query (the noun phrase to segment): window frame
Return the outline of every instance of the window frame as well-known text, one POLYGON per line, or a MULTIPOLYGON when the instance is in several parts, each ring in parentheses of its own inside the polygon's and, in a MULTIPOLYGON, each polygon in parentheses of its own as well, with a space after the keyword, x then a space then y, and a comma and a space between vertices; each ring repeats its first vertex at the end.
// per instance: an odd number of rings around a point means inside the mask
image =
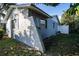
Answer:
POLYGON ((53 28, 55 28, 55 23, 53 23, 53 28))
MULTIPOLYGON (((42 24, 46 27, 44 27, 46 30, 47 26, 47 20, 39 19, 45 21, 45 24, 42 24)), ((40 20, 40 25, 41 25, 41 21, 40 20)), ((41 27, 41 26, 40 26, 40 27, 41 27)))

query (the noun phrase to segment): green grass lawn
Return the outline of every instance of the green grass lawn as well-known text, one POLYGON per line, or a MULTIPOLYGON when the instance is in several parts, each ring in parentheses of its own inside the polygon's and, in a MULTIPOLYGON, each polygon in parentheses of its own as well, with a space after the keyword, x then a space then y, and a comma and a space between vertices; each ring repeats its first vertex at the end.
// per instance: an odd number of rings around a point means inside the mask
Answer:
POLYGON ((19 42, 13 39, 4 39, 4 40, 0 40, 0 56, 39 56, 42 55, 39 51, 33 50, 30 49, 31 48, 25 45, 26 45, 21 43, 21 42, 19 42), (29 48, 29 49, 28 49, 29 48), (29 49, 30 49, 30 50, 29 49))
POLYGON ((22 44, 22 43, 17 41, 13 39, 4 39, 0 40, 0 56, 38 56, 43 55, 41 56, 45 55, 60 56, 68 56, 79 55, 79 34, 77 34, 73 33, 75 34, 63 35, 65 34, 60 34, 56 36, 52 36, 44 40, 47 40, 43 42, 45 43, 44 44, 46 48, 46 50, 45 54, 40 53, 39 51, 34 50, 30 50, 27 48, 31 48, 29 47, 24 44, 22 44))
POLYGON ((45 52, 49 55, 60 56, 64 56, 62 55, 66 56, 69 55, 70 56, 75 55, 79 55, 79 34, 77 34, 73 33, 75 34, 63 35, 65 34, 60 34, 56 36, 51 36, 51 37, 46 39, 45 44, 46 49, 47 51, 45 52))

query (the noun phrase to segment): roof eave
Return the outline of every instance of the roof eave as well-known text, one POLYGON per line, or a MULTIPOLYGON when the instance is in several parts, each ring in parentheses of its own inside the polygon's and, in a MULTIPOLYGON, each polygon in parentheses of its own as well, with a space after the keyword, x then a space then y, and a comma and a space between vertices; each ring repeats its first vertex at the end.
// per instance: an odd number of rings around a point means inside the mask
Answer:
POLYGON ((37 7, 33 4, 29 4, 25 5, 14 5, 10 7, 17 8, 25 7, 30 8, 36 10, 42 14, 49 18, 50 17, 52 17, 45 12, 39 8, 37 7))
POLYGON ((38 11, 48 17, 53 17, 51 16, 39 8, 37 7, 33 4, 30 5, 34 7, 38 10, 38 11))

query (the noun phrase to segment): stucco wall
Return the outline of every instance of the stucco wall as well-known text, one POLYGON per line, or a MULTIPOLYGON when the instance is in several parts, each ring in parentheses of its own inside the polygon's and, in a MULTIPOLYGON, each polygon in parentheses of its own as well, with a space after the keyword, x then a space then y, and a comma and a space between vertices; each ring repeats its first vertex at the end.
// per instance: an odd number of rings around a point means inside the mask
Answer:
MULTIPOLYGON (((16 24, 13 32, 14 37, 13 35, 14 39, 16 39, 34 48, 43 52, 44 52, 44 48, 43 44, 41 40, 41 36, 39 36, 37 30, 35 26, 33 17, 27 17, 27 13, 23 14, 22 12, 18 12, 19 19, 18 20, 19 22, 18 25, 19 23, 18 28, 16 24)), ((17 10, 20 11, 22 10, 17 10)), ((14 10, 14 12, 15 12, 15 11, 14 10)))

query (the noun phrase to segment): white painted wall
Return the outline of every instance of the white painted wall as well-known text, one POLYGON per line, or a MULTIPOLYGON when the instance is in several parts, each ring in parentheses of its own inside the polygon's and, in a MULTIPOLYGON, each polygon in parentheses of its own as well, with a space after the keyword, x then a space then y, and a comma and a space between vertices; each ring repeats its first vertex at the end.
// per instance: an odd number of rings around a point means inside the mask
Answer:
POLYGON ((7 36, 11 38, 11 19, 9 18, 6 24, 6 33, 9 35, 7 36))
MULTIPOLYGON (((41 37, 45 38, 53 35, 56 35, 58 23, 57 24, 54 20, 57 18, 49 18, 47 21, 47 28, 46 29, 42 29, 40 30, 41 32, 40 34, 36 27, 33 17, 27 17, 28 13, 27 15, 27 10, 26 13, 23 14, 22 12, 21 14, 22 10, 18 10, 18 14, 19 18, 18 17, 18 22, 15 23, 16 24, 18 23, 18 27, 17 25, 14 26, 16 27, 12 30, 14 30, 13 33, 14 37, 13 35, 14 39, 16 39, 30 46, 35 48, 36 49, 41 51, 44 52, 44 50, 45 50, 41 39, 43 38, 41 37), (54 26, 53 28, 53 24, 54 22, 54 26), (42 34, 42 37, 41 36, 42 34)), ((11 20, 9 17, 7 24, 6 28, 7 28, 9 38, 10 36, 11 38, 11 28, 10 24, 11 26, 10 21, 11 20)), ((15 11, 12 13, 16 13, 16 9, 15 11)), ((24 9, 24 11, 25 11, 25 10, 24 9)))
POLYGON ((59 24, 59 20, 58 20, 56 15, 52 17, 52 20, 56 22, 58 24, 59 24))
MULTIPOLYGON (((14 32, 13 30, 14 38, 15 39, 16 39, 34 48, 37 50, 41 50, 39 51, 44 52, 44 48, 43 44, 41 40, 41 35, 40 37, 35 26, 34 20, 33 17, 27 17, 27 15, 25 15, 20 12, 18 12, 19 17, 18 21, 19 21, 18 25, 19 23, 18 27, 19 25, 18 29, 16 24, 14 30, 13 28, 14 32)), ((9 24, 11 23, 9 21, 11 20, 8 20, 7 28, 9 32, 11 31, 10 30, 9 28, 10 28, 9 24)), ((9 33, 9 35, 11 34, 9 33)), ((14 10, 14 12, 15 12, 15 11, 14 10)))
POLYGON ((53 20, 57 18, 49 18, 47 21, 47 28, 45 29, 41 29, 42 37, 45 38, 49 37, 53 35, 56 35, 57 29, 58 24, 54 21, 53 20), (54 26, 54 27, 53 28, 53 26, 54 26))
POLYGON ((69 34, 69 25, 59 25, 58 27, 58 31, 59 31, 64 34, 69 34))

